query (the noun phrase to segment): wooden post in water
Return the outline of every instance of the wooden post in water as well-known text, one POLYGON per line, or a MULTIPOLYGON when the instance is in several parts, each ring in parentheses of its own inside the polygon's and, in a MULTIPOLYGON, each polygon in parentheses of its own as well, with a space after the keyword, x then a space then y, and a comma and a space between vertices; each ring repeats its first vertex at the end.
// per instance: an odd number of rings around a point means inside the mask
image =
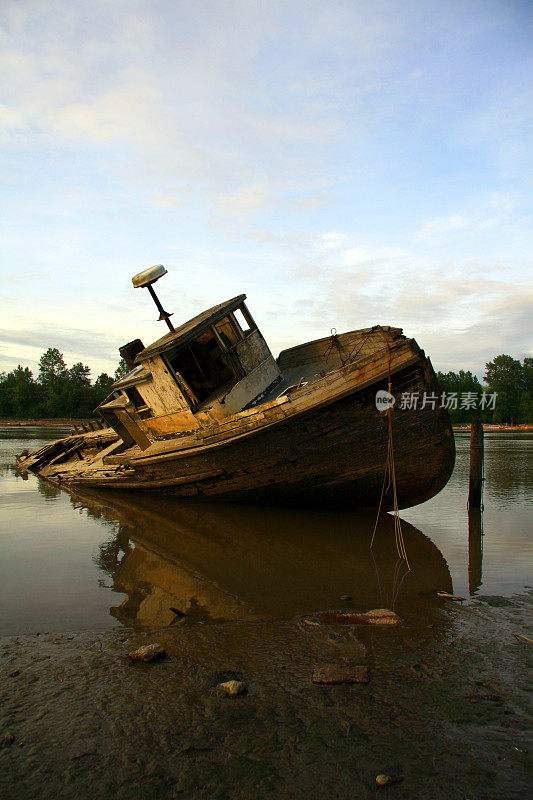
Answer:
POLYGON ((476 412, 473 416, 471 426, 470 451, 470 469, 469 486, 468 509, 481 509, 482 495, 484 448, 484 430, 476 412))

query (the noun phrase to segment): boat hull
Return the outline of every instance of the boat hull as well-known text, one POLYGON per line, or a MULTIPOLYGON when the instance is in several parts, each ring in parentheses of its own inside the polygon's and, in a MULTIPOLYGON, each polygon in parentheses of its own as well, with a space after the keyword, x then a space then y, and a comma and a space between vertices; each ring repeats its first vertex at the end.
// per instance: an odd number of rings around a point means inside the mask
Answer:
MULTIPOLYGON (((276 425, 242 441, 238 440, 223 447, 184 459, 168 460, 138 468, 137 477, 140 482, 159 482, 156 490, 169 495, 240 503, 357 508, 374 507, 379 504, 383 487, 389 440, 389 422, 387 413, 377 411, 375 403, 376 390, 388 388, 383 382, 338 400, 325 407, 287 418, 276 425), (176 485, 169 482, 179 475, 200 476, 176 485)), ((418 410, 393 410, 391 414, 398 507, 403 508, 421 503, 438 493, 448 481, 454 466, 455 452, 453 434, 447 413, 427 408, 418 410)), ((424 377, 399 373, 392 381, 393 394, 409 383, 415 392, 425 383, 424 377)), ((384 494, 383 506, 393 508, 393 494, 390 486, 384 494)))
POLYGON ((68 439, 53 445, 50 458, 43 451, 29 457, 27 468, 52 481, 63 484, 152 492, 180 497, 236 503, 349 508, 372 508, 381 503, 386 510, 394 507, 393 485, 386 474, 389 452, 392 448, 398 508, 416 505, 440 492, 453 471, 455 455, 453 432, 447 412, 436 403, 424 404, 422 396, 438 397, 438 387, 431 364, 413 340, 403 340, 362 360, 336 368, 311 384, 299 386, 278 399, 226 419, 191 435, 153 442, 147 449, 133 448, 117 454, 85 457, 83 446, 68 439), (376 408, 376 392, 389 390, 397 400, 389 412, 376 408), (419 396, 419 408, 404 408, 400 396, 419 396))

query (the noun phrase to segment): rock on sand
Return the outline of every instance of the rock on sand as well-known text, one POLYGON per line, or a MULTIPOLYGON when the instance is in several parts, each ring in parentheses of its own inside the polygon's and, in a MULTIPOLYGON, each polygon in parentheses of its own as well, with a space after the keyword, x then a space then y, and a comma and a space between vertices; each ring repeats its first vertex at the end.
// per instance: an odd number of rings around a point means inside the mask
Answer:
POLYGON ((166 656, 166 649, 160 644, 154 643, 152 644, 142 646, 136 650, 129 653, 129 657, 134 661, 151 662, 162 658, 166 656))

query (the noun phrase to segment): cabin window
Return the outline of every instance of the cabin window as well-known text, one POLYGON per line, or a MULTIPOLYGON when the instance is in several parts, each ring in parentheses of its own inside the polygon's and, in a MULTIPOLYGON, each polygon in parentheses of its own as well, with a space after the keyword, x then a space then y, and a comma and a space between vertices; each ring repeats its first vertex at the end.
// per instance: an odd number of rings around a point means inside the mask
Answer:
POLYGON ((168 362, 173 371, 183 378, 194 394, 196 399, 200 403, 225 386, 240 379, 240 374, 231 355, 225 352, 219 341, 211 330, 206 330, 191 342, 167 357, 168 362))
POLYGON ((248 333, 252 328, 252 321, 248 314, 246 317, 243 309, 239 308, 234 311, 234 318, 241 330, 244 334, 248 333))
POLYGON ((239 325, 235 324, 230 317, 225 317, 214 325, 216 330, 220 336, 225 346, 229 349, 243 339, 243 335, 239 325))
POLYGON ((127 397, 132 404, 136 410, 144 409, 148 406, 145 401, 139 392, 136 388, 132 386, 125 389, 124 391, 127 397))

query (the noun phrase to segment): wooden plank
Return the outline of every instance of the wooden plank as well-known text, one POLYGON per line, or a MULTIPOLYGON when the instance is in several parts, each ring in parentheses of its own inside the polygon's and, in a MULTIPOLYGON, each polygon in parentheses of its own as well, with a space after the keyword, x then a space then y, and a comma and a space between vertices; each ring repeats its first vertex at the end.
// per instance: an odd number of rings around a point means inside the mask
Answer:
MULTIPOLYGON (((153 384, 145 384, 139 390, 146 394, 147 403, 153 411, 155 417, 165 416, 171 413, 179 412, 193 416, 188 402, 160 356, 154 356, 148 364, 153 377, 153 384)), ((195 426, 193 421, 191 427, 195 426)))
POLYGON ((136 443, 141 449, 147 449, 150 445, 150 441, 141 429, 131 417, 128 413, 126 409, 121 409, 117 408, 115 411, 117 418, 122 424, 136 443))
POLYGON ((194 430, 199 428, 199 424, 195 417, 190 411, 182 411, 154 417, 150 417, 143 420, 145 426, 150 434, 157 436, 173 433, 177 433, 181 430, 186 431, 194 430))

